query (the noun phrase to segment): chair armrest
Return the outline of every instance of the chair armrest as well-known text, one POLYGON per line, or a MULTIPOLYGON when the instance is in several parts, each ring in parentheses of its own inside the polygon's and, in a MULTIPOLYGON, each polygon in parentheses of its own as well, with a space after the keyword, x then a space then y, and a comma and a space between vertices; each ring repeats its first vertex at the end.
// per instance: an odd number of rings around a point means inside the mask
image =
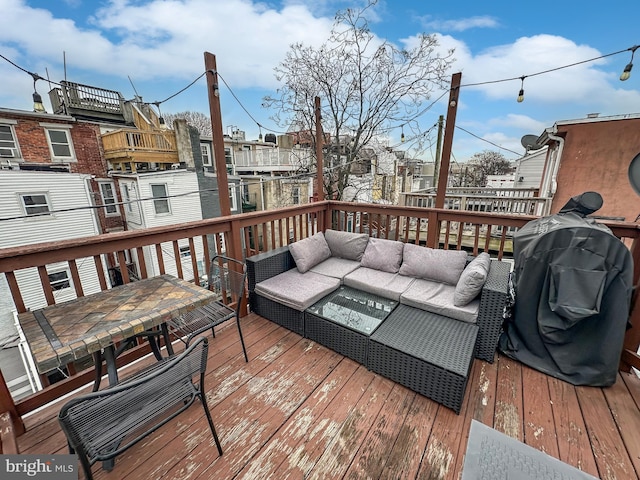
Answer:
POLYGON ((248 285, 249 292, 254 292, 256 284, 260 282, 296 267, 296 265, 287 245, 282 247, 249 257, 246 260, 247 267, 248 285))
POLYGON ((507 302, 508 296, 508 282, 511 265, 507 262, 492 260, 488 276, 481 293, 479 312, 477 322, 479 329, 476 357, 492 363, 493 361, 498 341, 502 331, 504 308, 507 302))

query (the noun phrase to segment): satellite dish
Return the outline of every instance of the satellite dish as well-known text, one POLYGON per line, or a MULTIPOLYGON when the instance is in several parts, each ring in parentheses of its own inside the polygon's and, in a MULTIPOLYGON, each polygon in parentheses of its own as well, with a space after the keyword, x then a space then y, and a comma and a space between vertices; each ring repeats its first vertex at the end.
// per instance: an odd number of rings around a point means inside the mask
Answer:
POLYGON ((537 141, 539 137, 536 135, 529 134, 531 135, 524 135, 521 139, 521 143, 527 152, 531 150, 537 150, 543 147, 539 143, 538 145, 537 141))
POLYGON ((632 160, 629 166, 628 173, 629 180, 633 188, 638 195, 640 195, 640 152, 632 160))

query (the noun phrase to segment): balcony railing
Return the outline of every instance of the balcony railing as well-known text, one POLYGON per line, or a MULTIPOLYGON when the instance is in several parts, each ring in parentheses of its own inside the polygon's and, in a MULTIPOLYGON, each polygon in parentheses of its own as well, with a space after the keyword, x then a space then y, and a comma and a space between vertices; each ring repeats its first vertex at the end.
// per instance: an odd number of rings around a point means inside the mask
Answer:
MULTIPOLYGON (((169 269, 182 278, 192 278, 191 272, 198 271, 198 261, 208 264, 213 254, 223 252, 238 259, 282 246, 329 228, 367 233, 371 236, 449 249, 466 249, 475 254, 481 251, 489 251, 493 257, 505 258, 509 256, 509 235, 536 217, 479 212, 324 201, 270 211, 261 211, 182 224, 47 243, 0 249, 0 273, 4 272, 18 313, 26 311, 34 291, 41 292, 48 305, 54 304, 56 300, 47 272, 47 265, 63 263, 69 267, 75 296, 83 296, 95 290, 110 288, 107 272, 110 268, 119 267, 124 284, 134 280, 129 275, 128 263, 134 261, 139 278, 148 278, 150 270, 162 275, 169 269), (190 256, 185 257, 185 249, 178 245, 189 245, 190 256), (196 258, 196 251, 204 252, 204 259, 196 258), (162 255, 163 251, 173 252, 173 258, 162 255), (192 263, 185 268, 185 260, 192 263)), ((19 417, 93 380, 93 368, 78 372, 14 404, 5 386, 0 384, 0 412, 9 410, 19 417)), ((640 225, 628 222, 605 222, 617 237, 630 247, 635 263, 634 286, 640 275, 640 225)), ((640 302, 635 301, 631 316, 632 328, 628 330, 621 364, 626 370, 632 366, 640 369, 640 357, 636 354, 640 341, 640 302)), ((142 344, 119 358, 124 364, 149 352, 148 344, 142 344)), ((199 283, 197 274, 192 281, 199 283)), ((68 372, 75 371, 72 364, 68 372)))
POLYGON ((301 149, 260 148, 262 149, 237 151, 235 153, 235 165, 237 171, 245 171, 256 170, 260 171, 283 170, 296 170, 310 164, 311 158, 308 150, 301 149))
MULTIPOLYGON (((543 215, 548 213, 552 198, 538 197, 538 189, 496 188, 474 188, 460 187, 458 188, 448 188, 445 200, 445 208, 456 210, 533 215, 543 215)), ((412 206, 428 208, 435 207, 436 194, 435 189, 428 189, 420 192, 405 193, 401 202, 404 206, 412 206)))
POLYGON ((173 131, 155 130, 126 130, 122 129, 106 133, 102 135, 102 140, 106 160, 114 160, 122 158, 132 158, 136 161, 148 161, 148 157, 156 160, 150 160, 157 162, 177 162, 178 160, 176 141, 173 131))

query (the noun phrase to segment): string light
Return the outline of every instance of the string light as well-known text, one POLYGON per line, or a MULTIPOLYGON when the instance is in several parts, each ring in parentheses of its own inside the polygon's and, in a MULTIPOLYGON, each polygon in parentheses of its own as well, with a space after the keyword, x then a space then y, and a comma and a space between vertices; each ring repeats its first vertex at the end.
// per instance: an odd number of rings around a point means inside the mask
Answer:
POLYGON ((405 135, 403 131, 403 125, 401 125, 401 127, 402 131, 401 136, 400 138, 402 143, 406 142, 405 141, 405 135))
POLYGON ((631 71, 633 67, 633 59, 635 52, 640 46, 636 45, 637 46, 634 46, 629 49, 632 53, 630 62, 626 65, 621 75, 620 74, 620 79, 621 81, 625 81, 629 79, 631 74, 631 71))
POLYGON ((524 89, 523 87, 525 78, 527 77, 523 76, 521 78, 520 76, 521 82, 521 87, 518 94, 517 101, 518 103, 522 103, 524 99, 524 89))

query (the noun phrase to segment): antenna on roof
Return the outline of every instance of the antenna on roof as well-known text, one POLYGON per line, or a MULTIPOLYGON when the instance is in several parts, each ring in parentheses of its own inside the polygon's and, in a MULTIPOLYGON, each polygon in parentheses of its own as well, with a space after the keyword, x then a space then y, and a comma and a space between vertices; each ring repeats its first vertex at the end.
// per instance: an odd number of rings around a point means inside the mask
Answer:
POLYGON ((137 100, 141 101, 141 97, 140 97, 134 84, 130 76, 128 74, 128 78, 133 88, 134 92, 136 96, 136 100, 137 100))
POLYGON ((521 143, 522 145, 525 149, 527 153, 531 150, 537 150, 543 147, 541 145, 537 143, 538 137, 539 136, 535 135, 529 134, 531 135, 524 135, 521 139, 521 143))

